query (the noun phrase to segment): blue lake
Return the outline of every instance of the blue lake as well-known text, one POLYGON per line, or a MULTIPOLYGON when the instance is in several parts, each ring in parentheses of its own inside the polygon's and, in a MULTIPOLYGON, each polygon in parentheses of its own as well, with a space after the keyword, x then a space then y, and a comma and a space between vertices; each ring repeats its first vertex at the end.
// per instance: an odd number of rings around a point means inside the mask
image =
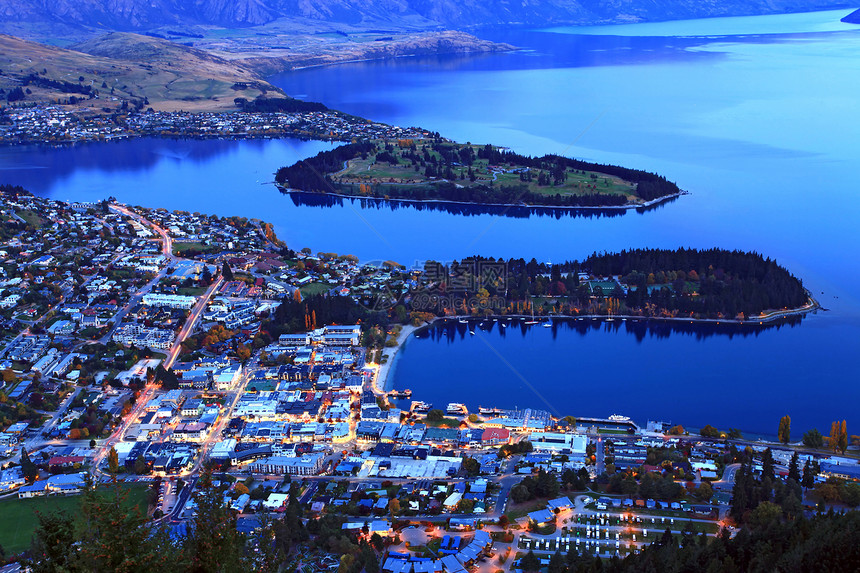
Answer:
POLYGON ((59 199, 88 200, 110 196, 142 205, 263 218, 272 222, 289 245, 411 264, 429 257, 445 260, 476 254, 556 261, 585 256, 594 251, 641 247, 718 247, 756 250, 776 259, 800 277, 829 311, 807 318, 801 324, 742 337, 724 332, 704 338, 683 332, 640 336, 624 328, 583 332, 534 328, 522 337, 487 333, 462 340, 433 337, 410 340, 399 358, 394 383, 429 401, 545 407, 544 398, 565 414, 625 414, 637 419, 664 418, 694 426, 706 423, 774 434, 780 415, 791 414, 797 432, 816 425, 826 434, 830 421, 844 418, 856 429, 860 418, 855 412, 860 392, 855 384, 860 344, 860 303, 854 286, 860 282, 859 202, 855 199, 860 131, 859 29, 839 22, 844 10, 809 14, 602 27, 486 32, 483 36, 521 46, 522 51, 471 57, 408 58, 304 70, 273 78, 287 91, 348 112, 399 125, 420 125, 461 141, 499 143, 526 154, 556 153, 652 170, 666 175, 692 194, 650 212, 614 216, 534 215, 465 209, 465 213, 343 201, 327 207, 277 193, 269 183, 276 168, 330 147, 324 142, 270 141, 132 141, 54 149, 0 149, 0 178, 59 199))

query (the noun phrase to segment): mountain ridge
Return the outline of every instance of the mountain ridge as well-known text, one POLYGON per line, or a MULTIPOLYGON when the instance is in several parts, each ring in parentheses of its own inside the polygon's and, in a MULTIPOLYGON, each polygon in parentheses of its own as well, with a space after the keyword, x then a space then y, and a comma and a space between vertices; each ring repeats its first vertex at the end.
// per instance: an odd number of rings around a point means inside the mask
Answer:
POLYGON ((31 23, 50 23, 120 31, 144 31, 166 26, 200 25, 205 26, 244 27, 262 26, 283 18, 370 26, 382 23, 396 26, 401 23, 456 29, 466 29, 497 25, 588 24, 649 21, 794 12, 853 7, 843 2, 827 0, 672 0, 523 0, 516 2, 505 0, 156 0, 0 0, 0 22, 4 25, 31 23))

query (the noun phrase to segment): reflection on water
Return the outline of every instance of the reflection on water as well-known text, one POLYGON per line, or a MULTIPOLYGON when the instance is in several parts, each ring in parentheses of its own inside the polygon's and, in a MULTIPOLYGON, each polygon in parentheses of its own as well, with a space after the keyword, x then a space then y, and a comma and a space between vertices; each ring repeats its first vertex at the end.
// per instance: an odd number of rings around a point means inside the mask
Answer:
MULTIPOLYGON (((542 208, 522 206, 484 205, 457 203, 442 201, 428 201, 390 200, 373 198, 345 197, 322 193, 313 193, 297 191, 287 192, 294 205, 302 207, 327 207, 351 205, 370 210, 387 210, 394 211, 410 209, 416 211, 438 212, 461 216, 471 216, 490 215, 517 218, 528 218, 532 216, 551 217, 558 219, 566 217, 580 218, 618 217, 633 209, 593 209, 571 208, 542 208)), ((659 204, 634 210, 638 212, 646 212, 661 206, 659 204)))
POLYGON ((631 334, 639 343, 647 338, 656 339, 667 339, 671 336, 689 336, 699 340, 705 340, 712 337, 755 337, 768 330, 776 330, 798 327, 804 319, 804 315, 796 315, 776 322, 766 323, 704 322, 677 320, 622 318, 580 318, 551 318, 551 328, 540 325, 526 325, 524 319, 472 319, 466 324, 453 320, 442 320, 429 327, 416 332, 416 338, 453 341, 471 336, 477 330, 489 333, 496 333, 502 337, 520 335, 525 338, 532 329, 543 328, 550 332, 554 341, 560 335, 577 334, 583 336, 596 332, 631 334))

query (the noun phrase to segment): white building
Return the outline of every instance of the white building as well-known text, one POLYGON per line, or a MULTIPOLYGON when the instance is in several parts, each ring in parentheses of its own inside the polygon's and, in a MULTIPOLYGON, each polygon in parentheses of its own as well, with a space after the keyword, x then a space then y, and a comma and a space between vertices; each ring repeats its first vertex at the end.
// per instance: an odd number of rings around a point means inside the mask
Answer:
POLYGON ((154 293, 144 295, 142 302, 145 305, 189 310, 195 305, 198 297, 190 296, 154 293))

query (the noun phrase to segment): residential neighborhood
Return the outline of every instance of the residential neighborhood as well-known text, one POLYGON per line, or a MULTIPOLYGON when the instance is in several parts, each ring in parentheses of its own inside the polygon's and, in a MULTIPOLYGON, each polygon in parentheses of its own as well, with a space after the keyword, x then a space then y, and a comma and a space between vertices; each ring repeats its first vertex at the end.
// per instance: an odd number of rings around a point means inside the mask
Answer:
MULTIPOLYGON (((739 433, 686 429, 655 421, 641 427, 627 417, 560 417, 544 410, 485 407, 470 413, 464 404, 431 405, 405 390, 390 390, 382 379, 402 336, 434 317, 370 304, 382 296, 402 301, 440 278, 394 263, 362 264, 353 256, 288 249, 265 221, 126 206, 111 200, 92 204, 65 203, 5 188, 0 213, 4 221, 0 265, 2 392, 0 402, 0 494, 9 502, 79 494, 95 485, 143 483, 157 494, 149 512, 179 532, 196 513, 195 486, 203 476, 213 476, 242 531, 255 531, 262 515, 279 518, 294 503, 309 519, 334 519, 343 534, 382 543, 381 570, 391 572, 520 570, 523 558, 547 561, 556 552, 578 551, 604 557, 634 553, 666 532, 715 536, 734 516, 738 474, 780 481, 785 511, 809 512, 823 504, 851 503, 860 468, 855 459, 830 452, 745 440, 739 433), (374 319, 391 314, 402 322, 383 328, 374 319), (332 317, 361 318, 354 323, 332 317)), ((337 570, 337 556, 322 552, 302 557, 303 570, 337 570)), ((618 277, 578 277, 589 290, 627 288, 618 277)))

